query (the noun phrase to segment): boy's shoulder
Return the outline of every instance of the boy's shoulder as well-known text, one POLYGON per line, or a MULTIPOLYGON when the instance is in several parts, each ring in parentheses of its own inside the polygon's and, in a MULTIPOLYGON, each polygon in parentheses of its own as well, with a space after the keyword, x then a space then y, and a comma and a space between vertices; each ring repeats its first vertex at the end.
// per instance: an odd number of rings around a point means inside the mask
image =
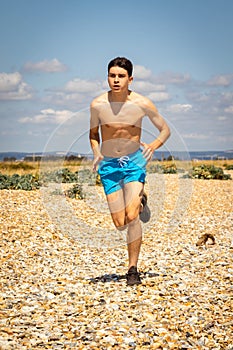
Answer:
POLYGON ((132 102, 139 105, 139 106, 143 108, 147 108, 151 106, 153 104, 151 100, 145 96, 135 92, 131 92, 130 97, 131 102, 132 102))
POLYGON ((106 103, 108 100, 108 93, 106 92, 102 94, 93 99, 91 103, 91 107, 95 107, 99 105, 100 104, 106 103))

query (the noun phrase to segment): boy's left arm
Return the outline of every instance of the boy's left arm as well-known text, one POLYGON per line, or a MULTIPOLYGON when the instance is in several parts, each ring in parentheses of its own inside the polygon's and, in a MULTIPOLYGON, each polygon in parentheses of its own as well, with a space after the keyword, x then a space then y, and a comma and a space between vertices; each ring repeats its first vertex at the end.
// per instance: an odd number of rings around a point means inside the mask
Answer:
POLYGON ((168 125, 164 119, 159 113, 157 109, 153 103, 149 100, 147 100, 146 103, 146 114, 149 118, 150 120, 153 124, 159 131, 160 132, 157 138, 150 143, 148 144, 141 142, 141 143, 144 148, 143 152, 144 156, 147 160, 151 159, 154 152, 154 151, 160 147, 166 142, 170 135, 170 129, 168 125))

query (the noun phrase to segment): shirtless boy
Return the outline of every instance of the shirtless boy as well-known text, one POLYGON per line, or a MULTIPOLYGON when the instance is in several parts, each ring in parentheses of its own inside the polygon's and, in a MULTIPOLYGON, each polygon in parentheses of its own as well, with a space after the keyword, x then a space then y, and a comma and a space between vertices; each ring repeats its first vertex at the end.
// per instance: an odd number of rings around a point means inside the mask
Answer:
POLYGON ((127 285, 141 284, 140 276, 137 270, 137 266, 142 240, 142 229, 140 220, 140 216, 145 209, 146 201, 146 196, 144 193, 144 186, 146 174, 146 164, 152 157, 154 151, 163 145, 170 135, 169 127, 152 102, 147 98, 128 89, 133 80, 132 72, 133 68, 132 62, 123 57, 117 57, 109 62, 108 67, 108 83, 111 90, 94 99, 91 104, 90 133, 90 143, 94 154, 93 170, 99 173, 104 189, 107 201, 114 225, 120 231, 127 229, 128 262, 127 285), (144 116, 148 116, 153 125, 160 131, 158 137, 148 144, 141 141, 141 130, 142 120, 144 116))

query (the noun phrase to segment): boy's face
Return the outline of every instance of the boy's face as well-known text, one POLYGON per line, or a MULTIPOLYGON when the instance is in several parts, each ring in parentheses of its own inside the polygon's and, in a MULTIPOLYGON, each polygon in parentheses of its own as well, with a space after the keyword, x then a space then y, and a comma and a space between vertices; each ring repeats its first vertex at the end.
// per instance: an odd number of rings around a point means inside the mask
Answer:
POLYGON ((123 68, 116 66, 112 67, 111 67, 108 74, 108 82, 109 86, 112 91, 117 92, 128 91, 128 85, 132 82, 133 78, 128 76, 128 71, 123 68))

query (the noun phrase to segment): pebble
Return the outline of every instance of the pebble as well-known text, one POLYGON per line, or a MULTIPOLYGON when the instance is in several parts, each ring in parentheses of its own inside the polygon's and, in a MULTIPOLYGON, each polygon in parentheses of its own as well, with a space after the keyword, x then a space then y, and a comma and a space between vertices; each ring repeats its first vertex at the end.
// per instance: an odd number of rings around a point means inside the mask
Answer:
POLYGON ((1 232, 0 255, 1 264, 0 271, 1 294, 0 299, 0 350, 53 349, 94 349, 98 350, 115 349, 220 349, 233 349, 232 296, 233 289, 232 238, 233 219, 232 214, 232 181, 208 180, 183 180, 176 175, 150 174, 146 186, 153 219, 147 224, 143 224, 144 238, 139 262, 142 284, 134 287, 126 287, 127 253, 124 233, 117 232, 112 224, 101 187, 90 186, 85 189, 87 197, 84 201, 51 195, 51 188, 29 192, 8 190, 0 190, 0 224, 1 232), (195 245, 203 234, 213 234, 216 244, 195 245), (97 196, 98 200, 96 206, 93 199, 97 196))

